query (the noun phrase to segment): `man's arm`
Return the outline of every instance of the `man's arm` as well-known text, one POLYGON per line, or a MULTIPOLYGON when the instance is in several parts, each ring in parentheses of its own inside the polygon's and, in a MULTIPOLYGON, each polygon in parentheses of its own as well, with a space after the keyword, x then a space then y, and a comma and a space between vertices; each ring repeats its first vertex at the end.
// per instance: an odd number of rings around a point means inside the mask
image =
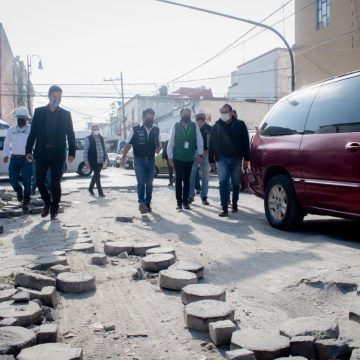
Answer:
POLYGON ((73 128, 73 124, 70 111, 69 113, 68 111, 68 118, 67 137, 68 144, 69 150, 68 154, 70 163, 75 157, 76 150, 75 139, 75 134, 73 128), (70 162, 70 158, 72 158, 72 159, 70 162))
POLYGON ((32 152, 34 144, 38 137, 38 127, 39 117, 39 113, 38 109, 35 109, 34 115, 32 120, 31 125, 30 133, 27 139, 26 147, 26 151, 25 149, 27 159, 31 158, 32 156, 32 152))
POLYGON ((203 155, 204 151, 204 146, 203 137, 201 133, 200 129, 196 124, 196 139, 198 155, 201 156, 203 155))
POLYGON ((210 134, 208 152, 209 150, 209 163, 211 164, 215 164, 215 160, 214 147, 215 139, 217 135, 217 127, 218 126, 214 125, 210 134))
POLYGON ((132 146, 131 142, 134 134, 134 132, 133 127, 129 132, 129 133, 125 141, 126 144, 125 145, 122 156, 121 161, 121 166, 123 166, 125 165, 126 157, 132 146))
POLYGON ((243 155, 244 161, 244 168, 246 168, 248 167, 248 163, 250 160, 250 146, 249 135, 248 130, 245 123, 243 122, 240 123, 241 127, 241 142, 243 155))

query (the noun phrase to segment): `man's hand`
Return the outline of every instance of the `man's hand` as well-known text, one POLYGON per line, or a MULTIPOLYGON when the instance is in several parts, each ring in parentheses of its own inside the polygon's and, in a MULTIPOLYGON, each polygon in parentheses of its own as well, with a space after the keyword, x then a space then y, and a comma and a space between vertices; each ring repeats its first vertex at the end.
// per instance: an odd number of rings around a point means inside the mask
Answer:
POLYGON ((8 163, 9 159, 8 155, 7 157, 6 155, 3 159, 4 164, 5 163, 8 163))
POLYGON ((88 169, 90 169, 90 165, 88 161, 85 162, 85 167, 88 169))
POLYGON ((173 159, 168 159, 169 166, 172 168, 174 168, 174 164, 173 159))
POLYGON ((212 172, 216 172, 216 163, 210 163, 210 167, 212 172))
POLYGON ((197 158, 197 162, 199 167, 200 167, 203 159, 203 155, 199 155, 197 158))
POLYGON ((75 157, 73 156, 68 156, 68 162, 71 163, 74 161, 75 157))
POLYGON ((28 154, 26 154, 25 157, 27 162, 32 162, 32 154, 30 153, 28 154))

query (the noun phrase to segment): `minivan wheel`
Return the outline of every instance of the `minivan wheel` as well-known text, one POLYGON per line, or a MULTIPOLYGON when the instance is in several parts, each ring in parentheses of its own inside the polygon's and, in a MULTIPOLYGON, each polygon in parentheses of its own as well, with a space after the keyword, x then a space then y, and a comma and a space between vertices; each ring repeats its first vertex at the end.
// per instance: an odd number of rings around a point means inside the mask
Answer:
POLYGON ((284 175, 279 175, 270 179, 266 187, 264 202, 265 212, 269 224, 275 228, 285 230, 293 228, 301 223, 304 217, 304 214, 298 203, 298 202, 294 188, 289 177, 284 175))
POLYGON ((87 168, 85 164, 85 162, 81 162, 78 167, 78 172, 79 176, 84 177, 90 176, 92 172, 91 168, 87 168))

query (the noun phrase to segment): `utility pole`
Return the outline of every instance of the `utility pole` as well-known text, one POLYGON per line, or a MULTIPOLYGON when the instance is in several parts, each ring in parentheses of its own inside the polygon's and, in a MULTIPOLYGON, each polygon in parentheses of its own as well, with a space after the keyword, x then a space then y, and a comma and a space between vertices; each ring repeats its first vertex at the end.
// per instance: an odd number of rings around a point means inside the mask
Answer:
POLYGON ((38 65, 38 69, 41 70, 43 69, 43 65, 40 57, 36 54, 28 56, 27 57, 27 101, 27 105, 30 117, 31 115, 32 117, 32 112, 31 99, 32 95, 31 90, 32 89, 31 84, 30 76, 32 73, 32 66, 31 62, 34 57, 37 57, 39 61, 38 65))
MULTIPOLYGON (((115 79, 112 78, 108 79, 104 79, 104 81, 111 81, 113 84, 116 90, 121 97, 122 101, 122 112, 123 122, 124 140, 125 140, 127 136, 126 123, 125 109, 124 104, 125 106, 124 97, 124 92, 123 75, 121 71, 120 79, 119 78, 115 78, 115 79), (113 82, 115 81, 119 81, 120 80, 121 84, 121 91, 120 93, 118 89, 116 86, 113 82)), ((119 124, 119 129, 121 129, 121 124, 119 124)))

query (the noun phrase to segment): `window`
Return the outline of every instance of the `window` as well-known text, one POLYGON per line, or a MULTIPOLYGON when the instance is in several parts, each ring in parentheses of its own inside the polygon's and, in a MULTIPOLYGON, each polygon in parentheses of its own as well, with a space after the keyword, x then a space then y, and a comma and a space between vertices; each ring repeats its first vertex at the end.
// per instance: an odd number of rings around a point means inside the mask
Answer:
POLYGON ((318 87, 299 92, 278 102, 266 117, 260 130, 260 134, 264 136, 279 136, 299 134, 303 134, 307 116, 315 95, 318 90, 318 87))
POLYGON ((317 29, 321 29, 324 28, 329 25, 330 21, 330 0, 317 0, 317 29))
POLYGON ((360 76, 350 78, 325 85, 321 87, 314 101, 307 121, 305 133, 309 134, 318 133, 316 134, 327 133, 339 133, 360 132, 360 76))

